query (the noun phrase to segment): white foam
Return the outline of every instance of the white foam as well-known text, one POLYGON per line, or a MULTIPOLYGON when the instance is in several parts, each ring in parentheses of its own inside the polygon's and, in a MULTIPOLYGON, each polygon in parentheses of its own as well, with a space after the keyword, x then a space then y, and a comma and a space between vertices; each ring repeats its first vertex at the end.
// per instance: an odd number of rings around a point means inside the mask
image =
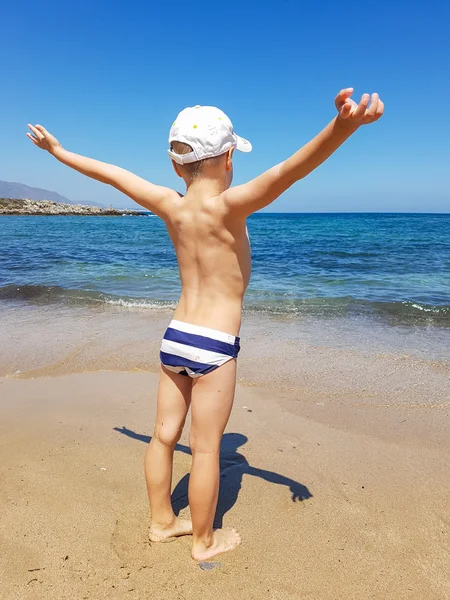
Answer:
MULTIPOLYGON (((424 312, 428 312, 439 313, 439 308, 427 308, 418 304, 414 303, 410 305, 412 306, 410 307, 416 308, 424 312)), ((407 304, 409 303, 405 303, 403 304, 407 304)))
POLYGON ((111 305, 120 306, 127 308, 134 308, 157 309, 168 309, 173 310, 177 307, 175 303, 160 303, 149 301, 144 299, 140 300, 125 300, 120 298, 118 299, 105 299, 104 302, 111 305))

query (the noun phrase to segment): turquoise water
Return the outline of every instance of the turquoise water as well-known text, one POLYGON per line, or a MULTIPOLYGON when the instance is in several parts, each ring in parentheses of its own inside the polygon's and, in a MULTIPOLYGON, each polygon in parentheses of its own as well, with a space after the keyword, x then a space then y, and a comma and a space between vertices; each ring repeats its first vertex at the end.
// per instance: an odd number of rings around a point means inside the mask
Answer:
MULTIPOLYGON (((396 323, 450 326, 450 215, 360 214, 257 214, 248 219, 253 259, 253 272, 245 303, 245 310, 327 317, 361 315, 396 323)), ((54 302, 109 303, 151 308, 175 303, 180 292, 176 259, 163 223, 158 217, 30 217, 0 217, 0 299, 4 302, 50 303, 54 302)))

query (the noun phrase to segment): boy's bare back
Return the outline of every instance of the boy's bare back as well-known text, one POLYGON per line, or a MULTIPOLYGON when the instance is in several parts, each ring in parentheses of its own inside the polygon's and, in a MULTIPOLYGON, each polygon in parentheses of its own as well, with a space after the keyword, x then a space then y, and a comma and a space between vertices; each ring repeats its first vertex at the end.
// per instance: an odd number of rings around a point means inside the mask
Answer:
POLYGON ((223 196, 211 197, 198 190, 192 189, 182 198, 176 192, 168 202, 167 212, 163 216, 178 259, 182 291, 179 303, 174 315, 175 319, 214 328, 237 335, 240 329, 242 300, 250 278, 251 266, 250 248, 245 219, 235 214, 226 207, 223 196))

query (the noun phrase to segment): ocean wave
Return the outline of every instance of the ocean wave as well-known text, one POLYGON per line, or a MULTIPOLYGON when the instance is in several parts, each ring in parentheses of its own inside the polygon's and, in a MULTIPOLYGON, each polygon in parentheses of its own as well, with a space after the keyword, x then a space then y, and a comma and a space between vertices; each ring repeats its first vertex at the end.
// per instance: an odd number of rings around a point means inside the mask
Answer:
POLYGON ((450 327, 450 305, 430 305, 423 303, 408 301, 370 301, 347 296, 345 297, 324 297, 275 302, 264 302, 244 306, 244 311, 276 314, 280 315, 289 314, 300 317, 339 318, 360 316, 383 321, 393 325, 430 325, 450 327))
MULTIPOLYGON (((450 327, 450 305, 432 305, 416 301, 372 301, 346 296, 344 297, 322 297, 299 299, 288 298, 273 300, 268 298, 257 300, 248 298, 244 305, 244 312, 274 315, 288 315, 300 318, 315 317, 323 319, 362 316, 397 325, 429 325, 450 327)), ((107 305, 131 309, 162 309, 173 310, 176 306, 176 301, 142 297, 120 296, 92 290, 69 289, 58 286, 26 285, 9 284, 0 288, 0 300, 43 305, 57 304, 76 305, 107 305)))
POLYGON ((11 284, 0 288, 0 300, 11 301, 19 301, 37 304, 47 304, 60 303, 69 304, 100 305, 102 304, 120 306, 126 308, 136 308, 159 309, 163 308, 174 309, 177 303, 171 301, 162 301, 154 299, 138 298, 124 298, 101 292, 89 290, 75 289, 70 289, 57 286, 25 285, 20 286, 11 284))

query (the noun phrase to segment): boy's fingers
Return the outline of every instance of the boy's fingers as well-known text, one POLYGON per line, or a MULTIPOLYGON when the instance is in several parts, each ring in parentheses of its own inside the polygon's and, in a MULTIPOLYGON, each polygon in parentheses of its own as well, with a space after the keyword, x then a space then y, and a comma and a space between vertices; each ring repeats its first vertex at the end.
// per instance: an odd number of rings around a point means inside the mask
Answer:
POLYGON ((358 106, 352 116, 356 119, 361 119, 364 115, 366 111, 369 101, 370 97, 369 94, 363 94, 363 95, 360 102, 358 106))
POLYGON ((367 111, 367 116, 369 116, 372 118, 376 116, 376 112, 378 107, 379 97, 377 93, 373 93, 371 97, 370 106, 368 110, 367 111))
POLYGON ((34 133, 38 140, 42 140, 44 136, 43 135, 43 134, 34 127, 33 126, 29 124, 28 126, 30 130, 34 133))
POLYGON ((378 103, 378 108, 377 106, 376 114, 377 118, 381 117, 383 115, 384 111, 384 104, 380 99, 378 103))
POLYGON ((48 135, 48 133, 46 129, 42 126, 38 124, 36 125, 36 129, 40 131, 44 136, 48 135))
POLYGON ((337 99, 343 102, 345 101, 345 99, 351 96, 353 92, 353 88, 345 88, 340 91, 337 96, 337 99))
POLYGON ((38 145, 38 143, 36 139, 37 138, 34 138, 31 134, 27 133, 26 136, 34 143, 32 144, 38 145))
POLYGON ((337 95, 335 99, 335 104, 338 110, 344 105, 347 99, 351 96, 353 92, 353 88, 345 88, 347 89, 342 89, 337 95))
POLYGON ((350 114, 352 107, 353 106, 349 103, 345 103, 342 108, 340 112, 340 117, 344 119, 348 118, 350 114))

